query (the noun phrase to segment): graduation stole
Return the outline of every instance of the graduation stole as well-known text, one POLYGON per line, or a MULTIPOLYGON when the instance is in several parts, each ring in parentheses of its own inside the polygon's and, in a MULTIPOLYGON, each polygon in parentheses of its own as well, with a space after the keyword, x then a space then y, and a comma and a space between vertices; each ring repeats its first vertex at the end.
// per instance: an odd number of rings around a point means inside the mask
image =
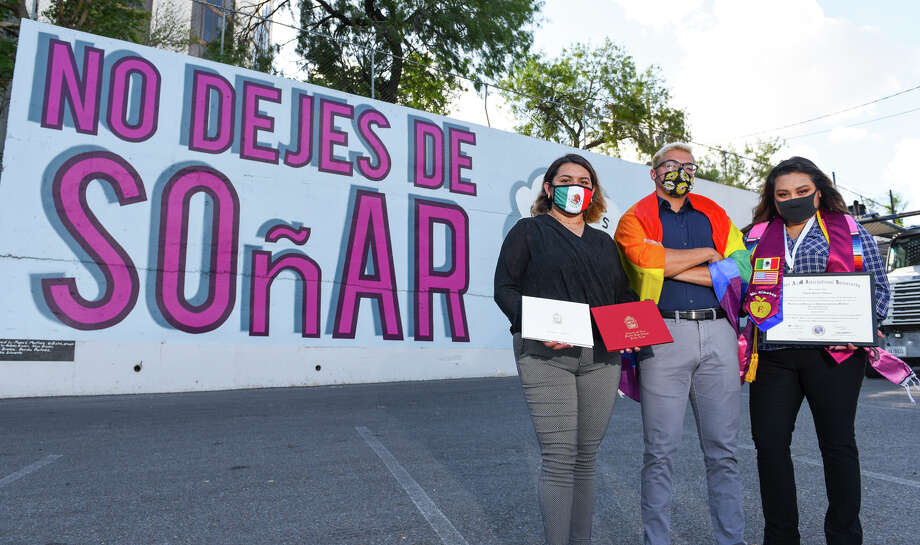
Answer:
MULTIPOLYGON (((752 254, 753 271, 749 289, 742 306, 759 329, 766 330, 782 322, 782 280, 784 272, 786 251, 785 228, 783 220, 777 215, 768 223, 756 224, 749 235, 749 240, 759 240, 752 254)), ((816 219, 829 246, 829 254, 826 268, 826 272, 852 272, 862 269, 862 247, 855 220, 847 215, 833 212, 817 211, 816 219)), ((803 232, 798 236, 804 236, 808 234, 803 232)))

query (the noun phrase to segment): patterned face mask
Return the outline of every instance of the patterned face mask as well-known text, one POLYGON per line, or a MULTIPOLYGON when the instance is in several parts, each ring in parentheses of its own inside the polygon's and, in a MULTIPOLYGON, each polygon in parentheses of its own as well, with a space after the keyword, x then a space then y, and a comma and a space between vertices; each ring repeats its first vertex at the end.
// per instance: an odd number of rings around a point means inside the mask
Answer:
POLYGON ((691 191, 693 186, 694 177, 682 169, 684 168, 679 168, 678 170, 666 172, 662 177, 662 185, 669 195, 676 197, 682 197, 691 191))
POLYGON ((588 208, 593 193, 591 189, 580 185, 571 184, 573 185, 563 185, 553 186, 553 203, 560 209, 569 214, 577 214, 583 212, 588 208))

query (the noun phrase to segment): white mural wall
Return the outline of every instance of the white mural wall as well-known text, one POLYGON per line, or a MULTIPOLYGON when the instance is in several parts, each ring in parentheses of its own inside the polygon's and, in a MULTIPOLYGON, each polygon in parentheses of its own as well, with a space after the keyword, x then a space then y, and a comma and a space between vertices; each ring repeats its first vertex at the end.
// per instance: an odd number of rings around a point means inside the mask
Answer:
MULTIPOLYGON (((570 148, 307 84, 30 21, 22 21, 0 188, 0 282, 5 287, 0 318, 0 397, 180 391, 504 375, 515 373, 507 321, 492 301, 493 268, 503 236, 529 210, 547 165, 570 148)), ((586 153, 599 173, 611 209, 597 226, 612 233, 621 212, 652 189, 646 166, 586 153)), ((697 190, 722 202, 739 227, 749 222, 753 194, 700 180, 697 190)))

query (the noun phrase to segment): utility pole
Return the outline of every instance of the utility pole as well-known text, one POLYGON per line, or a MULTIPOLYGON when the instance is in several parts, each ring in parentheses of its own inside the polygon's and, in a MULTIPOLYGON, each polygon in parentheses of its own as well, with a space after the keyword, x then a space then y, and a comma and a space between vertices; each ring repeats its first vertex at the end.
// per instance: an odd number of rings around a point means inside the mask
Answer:
POLYGON ((376 68, 375 66, 376 58, 375 60, 376 52, 376 43, 374 42, 371 50, 370 57, 370 98, 375 99, 375 72, 376 68))
POLYGON ((903 226, 903 220, 901 217, 897 217, 899 215, 895 207, 896 205, 895 199, 893 195, 893 191, 889 188, 890 210, 890 214, 896 216, 896 218, 893 221, 897 224, 903 226))
POLYGON ((486 82, 484 89, 484 106, 485 114, 487 122, 487 126, 491 127, 489 116, 488 103, 488 96, 489 86, 486 82))
POLYGON ((225 33, 226 23, 226 12, 222 1, 220 5, 221 9, 221 28, 220 51, 222 57, 224 50, 225 33))

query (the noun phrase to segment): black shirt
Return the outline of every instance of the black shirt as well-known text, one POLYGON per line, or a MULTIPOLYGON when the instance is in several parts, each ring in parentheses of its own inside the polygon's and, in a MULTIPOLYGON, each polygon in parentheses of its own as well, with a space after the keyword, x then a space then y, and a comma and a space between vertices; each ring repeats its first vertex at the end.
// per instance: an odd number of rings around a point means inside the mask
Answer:
MULTIPOLYGON (((604 232, 586 225, 581 238, 547 214, 519 220, 510 231, 503 242, 495 272, 494 287, 494 299, 511 323, 510 332, 515 333, 521 331, 521 295, 585 303, 593 307, 639 300, 630 288, 613 239, 604 232)), ((597 347, 605 346, 595 325, 594 342, 597 347)))

